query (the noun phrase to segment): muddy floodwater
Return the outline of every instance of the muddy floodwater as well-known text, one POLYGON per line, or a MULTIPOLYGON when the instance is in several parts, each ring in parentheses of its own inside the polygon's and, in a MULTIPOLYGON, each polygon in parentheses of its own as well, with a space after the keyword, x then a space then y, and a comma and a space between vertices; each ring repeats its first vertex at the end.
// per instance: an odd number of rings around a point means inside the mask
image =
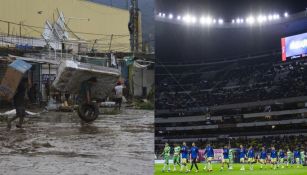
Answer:
POLYGON ((78 118, 76 113, 52 112, 45 113, 38 116, 27 118, 23 129, 17 129, 14 127, 9 131, 6 130, 6 122, 0 122, 0 174, 11 175, 19 174, 22 175, 52 175, 56 174, 91 175, 144 175, 153 174, 154 146, 154 129, 153 125, 154 119, 154 115, 153 111, 139 110, 124 110, 120 115, 112 115, 100 116, 96 121, 91 124, 82 124, 78 118))

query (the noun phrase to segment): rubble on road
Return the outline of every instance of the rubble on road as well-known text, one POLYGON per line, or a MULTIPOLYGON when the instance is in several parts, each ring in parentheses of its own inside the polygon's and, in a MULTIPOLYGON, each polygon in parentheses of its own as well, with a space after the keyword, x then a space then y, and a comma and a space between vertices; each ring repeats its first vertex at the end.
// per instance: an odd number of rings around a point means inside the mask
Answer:
MULTIPOLYGON (((16 110, 14 109, 12 110, 10 110, 3 113, 0 113, 0 118, 2 116, 3 117, 7 117, 11 116, 16 115, 16 110)), ((40 114, 41 113, 36 113, 28 111, 26 111, 26 114, 29 116, 39 116, 40 114)))

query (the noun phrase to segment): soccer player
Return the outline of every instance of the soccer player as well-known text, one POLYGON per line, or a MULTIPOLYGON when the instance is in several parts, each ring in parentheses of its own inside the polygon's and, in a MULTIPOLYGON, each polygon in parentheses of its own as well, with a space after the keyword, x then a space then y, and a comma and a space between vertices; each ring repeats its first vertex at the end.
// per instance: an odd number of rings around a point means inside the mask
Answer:
POLYGON ((267 158, 267 153, 264 146, 263 148, 262 146, 262 150, 260 154, 260 165, 261 163, 260 169, 263 169, 263 164, 265 167, 267 160, 266 162, 267 158))
POLYGON ((189 157, 188 151, 188 147, 187 147, 185 142, 183 142, 183 144, 181 148, 181 170, 179 171, 183 171, 184 166, 186 170, 186 172, 188 172, 187 163, 188 155, 189 157))
POLYGON ((198 172, 197 160, 198 158, 198 146, 197 148, 195 144, 193 141, 192 146, 190 150, 191 158, 191 165, 190 172, 193 168, 193 165, 195 165, 196 169, 195 173, 196 172, 198 172))
POLYGON ((282 169, 283 167, 284 169, 284 162, 285 154, 283 150, 281 149, 280 148, 278 153, 279 161, 278 168, 280 164, 282 169))
POLYGON ((229 169, 232 170, 233 168, 233 151, 229 145, 229 169))
POLYGON ((292 168, 292 163, 293 155, 290 149, 291 148, 288 148, 287 153, 287 167, 288 167, 290 163, 292 168))
POLYGON ((242 146, 244 145, 240 145, 240 149, 239 154, 240 162, 242 165, 240 169, 242 171, 246 170, 245 169, 245 164, 244 166, 246 155, 246 149, 242 146))
POLYGON ((277 151, 276 151, 274 146, 272 146, 271 151, 271 156, 270 154, 271 158, 271 169, 272 167, 275 171, 276 168, 277 160, 277 151))
POLYGON ((224 146, 223 151, 223 156, 221 170, 225 169, 224 168, 224 164, 226 163, 228 168, 229 168, 229 150, 228 146, 224 146))
POLYGON ((170 147, 168 143, 165 143, 165 146, 163 151, 161 155, 162 157, 163 155, 164 162, 164 166, 162 170, 163 173, 168 166, 168 172, 170 172, 169 160, 170 156, 170 147))
POLYGON ((173 145, 175 146, 174 149, 173 164, 174 166, 173 171, 176 171, 176 167, 178 164, 180 168, 180 157, 181 147, 179 145, 175 144, 173 145))
POLYGON ((211 143, 208 143, 205 149, 204 155, 206 155, 207 165, 208 166, 205 166, 204 170, 208 169, 206 170, 208 171, 212 171, 212 167, 211 162, 214 156, 214 151, 210 144, 211 143))
POLYGON ((253 170, 253 165, 255 158, 254 160, 255 156, 254 150, 252 146, 250 146, 248 150, 247 157, 248 157, 248 161, 250 170, 253 170))
POLYGON ((294 150, 294 159, 297 165, 297 169, 299 167, 300 163, 300 153, 298 148, 294 150))
POLYGON ((305 152, 303 148, 301 148, 300 156, 301 160, 301 164, 304 165, 305 163, 305 152))

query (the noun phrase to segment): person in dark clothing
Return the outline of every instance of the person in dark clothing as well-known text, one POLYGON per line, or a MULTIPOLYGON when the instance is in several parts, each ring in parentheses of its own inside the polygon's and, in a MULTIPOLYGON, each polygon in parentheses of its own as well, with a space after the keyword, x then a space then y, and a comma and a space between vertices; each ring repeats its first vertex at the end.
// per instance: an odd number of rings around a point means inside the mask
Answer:
POLYGON ((50 91, 49 78, 48 78, 45 84, 45 90, 47 98, 48 100, 50 96, 50 91))
POLYGON ((190 172, 193 168, 193 166, 194 164, 196 168, 196 172, 198 172, 198 169, 197 162, 199 150, 198 152, 198 146, 197 148, 195 144, 193 141, 192 146, 190 150, 191 158, 191 165, 190 172))
POLYGON ((90 104, 92 99, 91 98, 91 89, 93 85, 97 83, 97 78, 95 77, 93 77, 87 80, 82 82, 81 85, 79 93, 79 102, 80 104, 84 104, 85 103, 90 104))
POLYGON ((11 129, 11 125, 12 121, 17 120, 15 119, 19 118, 19 123, 17 124, 16 125, 17 128, 21 128, 23 123, 24 118, 26 114, 25 109, 25 100, 26 90, 29 84, 27 78, 23 78, 20 82, 18 87, 16 91, 16 93, 13 98, 13 103, 16 110, 16 116, 8 120, 7 128, 10 129, 11 129))
POLYGON ((29 89, 28 96, 31 103, 36 103, 37 101, 37 84, 36 83, 29 89))

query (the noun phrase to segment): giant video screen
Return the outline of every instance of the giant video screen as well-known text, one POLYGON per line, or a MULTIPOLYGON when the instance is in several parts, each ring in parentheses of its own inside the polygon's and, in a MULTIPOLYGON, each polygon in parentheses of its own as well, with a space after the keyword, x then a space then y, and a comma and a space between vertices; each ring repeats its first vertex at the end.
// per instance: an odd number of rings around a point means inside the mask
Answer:
POLYGON ((307 56, 307 33, 303 33, 303 34, 294 35, 294 36, 285 37, 281 39, 282 53, 282 61, 285 61, 290 59, 294 59, 307 56))

